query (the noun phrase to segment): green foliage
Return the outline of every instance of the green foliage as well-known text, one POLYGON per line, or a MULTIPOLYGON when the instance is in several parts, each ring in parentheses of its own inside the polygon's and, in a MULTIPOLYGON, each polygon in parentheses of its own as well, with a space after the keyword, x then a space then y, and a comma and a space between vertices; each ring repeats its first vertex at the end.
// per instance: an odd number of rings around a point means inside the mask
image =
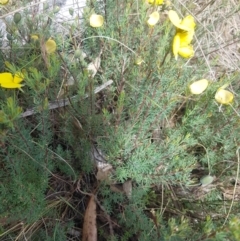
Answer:
MULTIPOLYGON (((66 213, 75 221, 84 218, 76 213, 85 211, 86 204, 84 192, 95 193, 106 213, 116 221, 115 233, 111 240, 198 240, 239 240, 239 217, 232 215, 226 216, 226 208, 233 212, 239 208, 237 204, 224 203, 223 190, 231 189, 230 183, 225 183, 230 177, 237 181, 236 167, 240 161, 236 151, 239 147, 238 138, 240 130, 239 119, 239 100, 237 95, 231 105, 219 106, 214 97, 217 90, 227 82, 236 94, 239 90, 239 73, 224 75, 217 81, 211 80, 207 90, 200 95, 190 95, 188 87, 193 81, 210 76, 207 65, 196 50, 196 57, 188 61, 180 58, 176 61, 172 53, 172 41, 175 29, 164 12, 170 9, 166 4, 158 8, 161 18, 158 24, 150 28, 146 22, 150 14, 157 8, 136 0, 123 0, 113 1, 104 1, 87 1, 87 6, 84 10, 83 22, 79 23, 77 18, 71 23, 64 25, 65 34, 58 30, 54 22, 56 11, 51 7, 46 15, 45 11, 32 17, 33 11, 27 7, 19 14, 7 20, 7 42, 1 36, 0 41, 8 47, 4 52, 1 48, 0 59, 6 66, 0 71, 14 73, 22 71, 24 78, 24 85, 20 90, 0 89, 1 116, 0 121, 0 168, 0 222, 3 226, 0 231, 0 237, 15 238, 24 234, 31 240, 66 240, 68 230, 76 224, 72 222, 65 225, 70 219, 66 213), (97 182, 94 174, 96 164, 93 160, 93 147, 97 147, 103 153, 107 163, 113 166, 112 175, 105 184, 97 182), (123 185, 127 180, 131 180, 133 184, 130 197, 125 195, 124 191, 114 192, 111 188, 114 184, 123 185), (99 28, 89 27, 89 17, 94 12, 104 17, 104 25, 99 28), (48 55, 45 50, 45 43, 51 36, 57 44, 57 52, 48 55), (114 83, 96 95, 95 88, 111 79, 114 83), (205 187, 200 185, 200 179, 208 174, 214 179, 205 187), (25 231, 13 227, 13 223, 22 222, 25 231), (60 103, 63 98, 67 105, 63 107, 50 107, 60 103), (91 62, 97 70, 95 75, 88 69, 91 62), (97 57, 102 61, 98 69, 96 62, 97 57), (38 39, 33 40, 32 35, 37 35, 38 39), (198 170, 199 174, 194 176, 194 171, 198 170), (229 218, 229 224, 222 225, 229 218), (136 63, 140 59, 142 63, 136 63)), ((106 240, 106 230, 100 228, 99 233, 100 237, 106 240)), ((200 25, 196 32, 205 32, 200 25)))

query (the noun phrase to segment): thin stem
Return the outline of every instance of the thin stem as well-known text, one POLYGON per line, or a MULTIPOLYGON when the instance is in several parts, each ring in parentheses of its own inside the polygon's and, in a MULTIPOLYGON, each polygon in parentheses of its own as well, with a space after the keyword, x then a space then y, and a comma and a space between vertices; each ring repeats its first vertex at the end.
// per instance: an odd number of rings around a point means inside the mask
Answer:
POLYGON ((209 170, 211 170, 210 166, 210 162, 209 158, 208 151, 205 146, 201 145, 203 144, 198 143, 198 145, 202 146, 206 152, 208 162, 208 166, 209 174, 207 175, 210 175, 211 171, 209 170))
POLYGON ((238 162, 237 165, 237 170, 235 183, 233 191, 232 199, 231 204, 226 217, 224 221, 223 226, 225 225, 228 219, 233 206, 234 201, 237 187, 238 185, 238 178, 239 174, 240 162, 240 158, 239 151, 240 147, 238 147, 236 153, 238 162))
POLYGON ((240 116, 240 115, 234 107, 230 104, 230 105, 234 111, 237 115, 239 118, 240 116))

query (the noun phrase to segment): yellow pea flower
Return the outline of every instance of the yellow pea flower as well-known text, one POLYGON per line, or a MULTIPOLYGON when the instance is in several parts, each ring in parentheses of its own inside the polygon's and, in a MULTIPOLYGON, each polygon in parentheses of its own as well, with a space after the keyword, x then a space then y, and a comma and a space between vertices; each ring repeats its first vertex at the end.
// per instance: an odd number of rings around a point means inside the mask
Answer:
POLYGON ((150 4, 159 5, 163 4, 163 0, 148 0, 146 1, 150 4))
POLYGON ((90 17, 90 26, 94 27, 95 28, 101 27, 103 25, 104 21, 103 17, 102 15, 92 14, 90 17))
POLYGON ((10 1, 8 0, 0 0, 0 4, 5 5, 10 1))
POLYGON ((173 43, 173 53, 175 57, 176 61, 179 55, 185 58, 189 58, 193 56, 194 54, 193 46, 189 44, 190 42, 191 37, 185 37, 187 36, 180 34, 182 33, 178 33, 174 36, 173 43))
POLYGON ((193 56, 194 54, 193 46, 190 44, 193 39, 194 33, 195 24, 194 19, 191 15, 186 16, 184 19, 180 19, 176 11, 170 10, 168 13, 168 17, 175 27, 177 27, 177 32, 173 40, 173 53, 175 57, 176 61, 179 55, 185 58, 189 58, 193 56))
POLYGON ((218 103, 223 104, 229 104, 233 101, 234 97, 233 93, 232 93, 229 91, 222 88, 219 88, 216 93, 215 95, 215 99, 218 103))
POLYGON ((51 38, 49 38, 45 43, 45 47, 47 55, 48 54, 50 54, 55 52, 57 47, 56 42, 51 38))
POLYGON ((173 25, 177 27, 177 28, 185 31, 189 31, 194 30, 195 26, 194 18, 190 15, 186 16, 183 20, 179 18, 179 17, 176 11, 172 10, 171 9, 168 13, 168 16, 173 25))
POLYGON ((158 22, 160 18, 160 14, 157 12, 159 11, 155 11, 151 14, 150 15, 148 21, 147 20, 148 25, 152 27, 153 26, 158 22))
POLYGON ((35 41, 39 40, 39 39, 38 35, 34 34, 33 34, 29 37, 31 37, 31 40, 35 41))
POLYGON ((197 95, 203 93, 206 89, 208 87, 209 81, 205 79, 201 79, 201 80, 196 81, 192 83, 189 87, 191 93, 197 95))
POLYGON ((24 85, 20 84, 23 80, 24 77, 22 73, 18 72, 13 76, 12 74, 8 72, 3 72, 5 73, 0 73, 0 86, 3 88, 20 88, 24 85))
POLYGON ((144 61, 141 57, 137 57, 135 60, 135 64, 137 65, 141 65, 144 61))

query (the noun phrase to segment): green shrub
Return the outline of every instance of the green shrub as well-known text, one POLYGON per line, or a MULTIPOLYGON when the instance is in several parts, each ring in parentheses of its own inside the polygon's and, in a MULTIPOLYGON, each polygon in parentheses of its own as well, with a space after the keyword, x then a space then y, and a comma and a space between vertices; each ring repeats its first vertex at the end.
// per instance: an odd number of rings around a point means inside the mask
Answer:
POLYGON ((36 15, 31 7, 13 6, 20 11, 15 20, 7 19, 7 41, 2 37, 0 42, 8 48, 1 50, 0 61, 6 65, 1 71, 15 74, 21 71, 24 78, 20 89, 0 89, 1 112, 0 125, 1 165, 0 176, 0 221, 1 227, 0 236, 20 240, 26 237, 30 240, 65 240, 73 226, 82 225, 87 197, 86 193, 97 193, 98 200, 104 208, 105 213, 115 220, 114 235, 110 237, 99 221, 99 240, 238 240, 238 216, 235 211, 239 208, 237 203, 233 203, 236 192, 239 168, 238 137, 239 130, 239 70, 234 72, 222 75, 219 79, 212 77, 208 62, 203 58, 200 45, 205 28, 197 22, 193 44, 195 51, 195 57, 186 60, 180 56, 176 59, 172 52, 172 42, 177 30, 168 18, 167 11, 177 8, 179 14, 186 16, 184 8, 177 1, 170 5, 166 2, 160 6, 147 4, 143 1, 128 0, 106 1, 88 1, 81 21, 71 12, 75 17, 73 23, 61 24, 65 32, 57 31, 56 18, 56 8, 49 8, 47 13, 39 11, 36 15), (96 165, 91 154, 94 148, 102 153, 107 163, 112 165, 114 171, 106 182, 99 183, 94 174, 96 165), (217 91, 224 86, 234 94, 233 102, 221 106, 214 97, 217 91), (192 94, 189 87, 192 82, 206 78, 210 82, 206 90, 198 95, 192 94), (103 26, 96 28, 89 26, 89 18, 94 12, 103 16, 104 22, 103 26), (120 186, 130 180, 132 184, 132 191, 128 194, 114 192, 112 188, 116 183, 120 186), (161 15, 158 23, 152 27, 147 24, 148 16, 156 10, 161 15), (110 79, 114 82, 97 93, 93 92, 110 79), (211 179, 207 185, 203 182, 205 175, 211 179), (64 99, 66 106, 60 106, 60 99, 64 99))

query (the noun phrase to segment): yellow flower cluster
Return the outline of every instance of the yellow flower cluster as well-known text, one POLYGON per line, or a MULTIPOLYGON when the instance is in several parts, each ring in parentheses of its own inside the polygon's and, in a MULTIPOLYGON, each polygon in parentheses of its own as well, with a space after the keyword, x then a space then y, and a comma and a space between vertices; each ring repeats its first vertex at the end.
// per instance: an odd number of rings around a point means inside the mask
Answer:
POLYGON ((179 55, 185 58, 189 58, 193 56, 194 54, 193 45, 192 47, 191 42, 193 39, 195 26, 196 26, 194 19, 191 15, 186 16, 184 19, 180 19, 178 15, 175 11, 171 10, 168 12, 168 16, 173 25, 176 27, 176 33, 173 40, 173 53, 175 57, 176 61, 179 55))
POLYGON ((16 88, 20 88, 24 85, 20 84, 23 81, 24 77, 22 73, 21 72, 17 72, 14 76, 10 73, 8 72, 3 72, 5 73, 0 73, 0 86, 3 88, 9 88, 11 89, 16 88))
MULTIPOLYGON (((233 93, 232 93, 229 91, 224 89, 228 86, 226 85, 225 85, 221 87, 216 91, 215 98, 216 101, 221 104, 229 104, 233 101, 234 97, 233 93)), ((196 81, 192 83, 189 87, 191 93, 197 95, 202 93, 205 91, 209 84, 209 81, 205 79, 201 79, 201 80, 196 81)))
MULTIPOLYGON (((94 13, 90 16, 89 20, 90 26, 96 28, 102 27, 104 23, 104 19, 102 15, 99 15, 94 13)), ((154 11, 152 14, 151 13, 147 22, 149 26, 153 26, 159 21, 160 17, 158 11, 154 11)), ((152 5, 159 5, 163 4, 163 1, 165 0, 144 0, 148 3, 152 5)))

